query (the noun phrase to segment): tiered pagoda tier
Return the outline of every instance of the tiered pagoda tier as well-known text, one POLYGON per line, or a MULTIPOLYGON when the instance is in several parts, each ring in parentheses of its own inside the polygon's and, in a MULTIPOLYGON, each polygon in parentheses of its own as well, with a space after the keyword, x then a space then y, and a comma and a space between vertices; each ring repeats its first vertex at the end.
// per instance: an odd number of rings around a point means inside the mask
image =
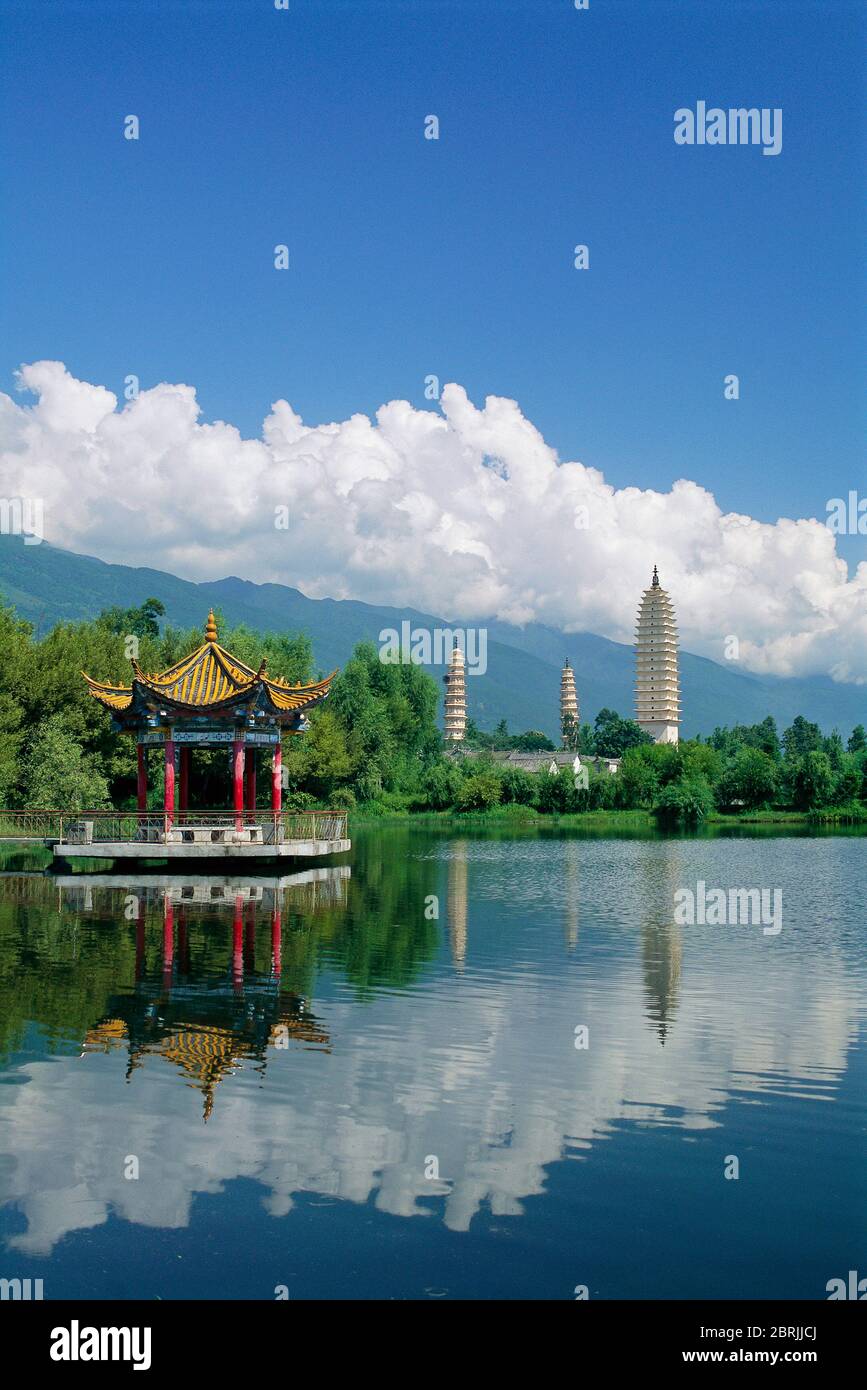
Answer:
POLYGON ((281 809, 281 734, 302 732, 307 726, 306 714, 327 698, 335 672, 321 681, 301 685, 268 676, 265 659, 256 671, 219 645, 214 613, 209 612, 203 645, 159 674, 146 674, 133 659, 131 685, 103 683, 82 672, 92 696, 111 713, 113 729, 135 735, 138 747, 138 810, 147 810, 147 748, 152 745, 163 747, 165 759, 165 811, 174 814, 176 772, 180 780, 180 811, 187 810, 192 747, 231 745, 235 811, 250 810, 256 810, 256 751, 259 746, 272 753, 272 809, 281 809))
POLYGON ((444 739, 448 742, 460 742, 464 740, 466 731, 467 714, 464 655, 457 641, 453 650, 449 667, 443 677, 445 685, 444 716, 444 739))
POLYGON ((561 677, 560 700, 560 723, 562 740, 564 748, 569 746, 577 732, 579 721, 579 708, 573 668, 567 658, 564 664, 561 677))
POLYGON ((678 743, 681 715, 678 667, 678 636, 674 610, 669 594, 660 585, 655 565, 651 586, 644 591, 637 618, 636 635, 636 722, 658 742, 678 743))

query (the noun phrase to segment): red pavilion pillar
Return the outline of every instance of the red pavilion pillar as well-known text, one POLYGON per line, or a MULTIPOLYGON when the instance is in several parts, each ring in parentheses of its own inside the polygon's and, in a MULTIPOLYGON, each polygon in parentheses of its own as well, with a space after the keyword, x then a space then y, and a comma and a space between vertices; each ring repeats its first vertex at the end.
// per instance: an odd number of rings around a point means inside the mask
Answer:
POLYGON ((188 811, 191 750, 189 745, 184 744, 180 746, 179 763, 179 811, 184 812, 188 811))
POLYGON ((251 745, 249 754, 245 756, 246 774, 246 807, 248 812, 255 813, 257 796, 256 781, 256 761, 255 748, 251 745))
POLYGON ((164 981, 168 981, 171 977, 174 953, 174 928, 173 905, 168 897, 168 890, 165 889, 164 908, 163 959, 163 965, 164 981))
POLYGON ((232 959, 233 984, 236 990, 240 989, 243 979, 243 898, 241 894, 236 894, 234 901, 232 959))
POLYGON ((165 742, 165 802, 166 828, 170 830, 175 810, 175 744, 173 738, 167 736, 165 742))
POLYGON ((280 812, 282 805, 282 747, 279 740, 275 746, 272 767, 272 811, 280 812))
POLYGON ((145 812, 147 808, 147 761, 146 746, 140 741, 137 745, 137 806, 139 812, 145 812))
POLYGON ((244 800, 244 784, 245 744, 243 738, 236 737, 233 741, 232 747, 233 751, 233 806, 235 814, 235 829, 241 829, 243 824, 244 800))

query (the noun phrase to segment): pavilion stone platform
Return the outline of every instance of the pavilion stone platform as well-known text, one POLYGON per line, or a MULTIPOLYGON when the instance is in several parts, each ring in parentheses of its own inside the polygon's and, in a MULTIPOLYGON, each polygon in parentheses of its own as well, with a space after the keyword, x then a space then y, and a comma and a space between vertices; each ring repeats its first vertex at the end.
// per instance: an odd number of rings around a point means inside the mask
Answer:
POLYGON ((110 713, 114 730, 135 737, 137 748, 137 812, 97 811, 62 817, 53 848, 58 859, 267 860, 304 859, 347 852, 351 848, 345 811, 287 812, 282 809, 282 738, 306 731, 308 712, 327 698, 335 672, 318 682, 292 685, 282 677, 269 677, 264 658, 256 671, 220 646, 213 611, 206 622, 204 644, 166 670, 148 676, 133 658, 131 684, 114 684, 84 675, 91 695, 110 713), (227 756, 232 784, 231 809, 196 811, 194 750, 223 747, 227 756), (164 805, 160 811, 148 807, 148 756, 157 752, 164 771, 164 805), (267 762, 269 810, 260 806, 257 788, 257 758, 267 762))
POLYGON ((306 838, 294 837, 277 843, 265 841, 261 833, 254 828, 239 831, 227 830, 214 838, 216 832, 210 829, 198 830, 194 827, 179 827, 162 836, 140 840, 95 840, 77 832, 74 822, 70 828, 71 838, 58 839, 52 846, 55 859, 153 860, 204 861, 251 860, 257 862, 319 857, 348 852, 351 848, 351 840, 345 834, 331 838, 310 837, 306 838))

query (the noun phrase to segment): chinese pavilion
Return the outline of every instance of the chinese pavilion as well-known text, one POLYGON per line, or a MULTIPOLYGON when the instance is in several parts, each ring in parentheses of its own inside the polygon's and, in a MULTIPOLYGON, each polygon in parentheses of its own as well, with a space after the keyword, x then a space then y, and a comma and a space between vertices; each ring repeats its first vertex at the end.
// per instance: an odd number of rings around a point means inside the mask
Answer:
POLYGON ((292 685, 280 678, 269 678, 264 659, 257 672, 219 645, 213 611, 209 612, 203 645, 160 674, 146 675, 133 658, 130 686, 102 683, 83 673, 91 694, 111 713, 113 729, 136 736, 138 761, 138 810, 147 811, 147 750, 152 744, 163 748, 165 771, 165 813, 170 818, 175 812, 176 775, 178 783, 178 812, 188 810, 192 747, 230 746, 233 781, 233 808, 237 817, 256 809, 256 751, 271 751, 272 810, 279 811, 282 803, 281 735, 307 729, 306 713, 327 698, 335 672, 317 683, 292 685))

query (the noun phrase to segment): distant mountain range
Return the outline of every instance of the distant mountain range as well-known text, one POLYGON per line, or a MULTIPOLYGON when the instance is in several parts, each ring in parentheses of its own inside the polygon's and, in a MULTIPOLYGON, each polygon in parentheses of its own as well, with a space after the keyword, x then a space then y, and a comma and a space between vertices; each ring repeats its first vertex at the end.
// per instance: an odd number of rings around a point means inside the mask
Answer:
MULTIPOLYGON (((262 631, 306 631, 312 639, 316 664, 323 672, 345 663, 356 643, 409 620, 415 627, 486 626, 488 633, 487 673, 467 678, 469 711, 480 727, 490 729, 504 717, 514 732, 534 728, 558 738, 560 669, 567 656, 575 669, 582 721, 591 721, 605 705, 631 717, 633 710, 633 648, 589 633, 569 634, 533 622, 521 628, 490 619, 454 624, 417 610, 382 607, 351 600, 309 599, 296 589, 278 584, 257 584, 234 577, 198 584, 158 570, 110 564, 43 544, 26 546, 19 537, 0 536, 0 594, 44 634, 56 621, 90 619, 109 606, 136 607, 151 595, 162 599, 171 623, 202 627, 210 606, 221 609, 229 623, 244 623, 262 631)), ((684 736, 711 732, 716 725, 757 722, 770 713, 784 729, 799 712, 829 732, 836 727, 846 738, 856 723, 867 723, 867 688, 836 683, 827 677, 760 678, 682 651, 681 670, 684 736)), ((441 676, 441 665, 429 669, 441 676)))

